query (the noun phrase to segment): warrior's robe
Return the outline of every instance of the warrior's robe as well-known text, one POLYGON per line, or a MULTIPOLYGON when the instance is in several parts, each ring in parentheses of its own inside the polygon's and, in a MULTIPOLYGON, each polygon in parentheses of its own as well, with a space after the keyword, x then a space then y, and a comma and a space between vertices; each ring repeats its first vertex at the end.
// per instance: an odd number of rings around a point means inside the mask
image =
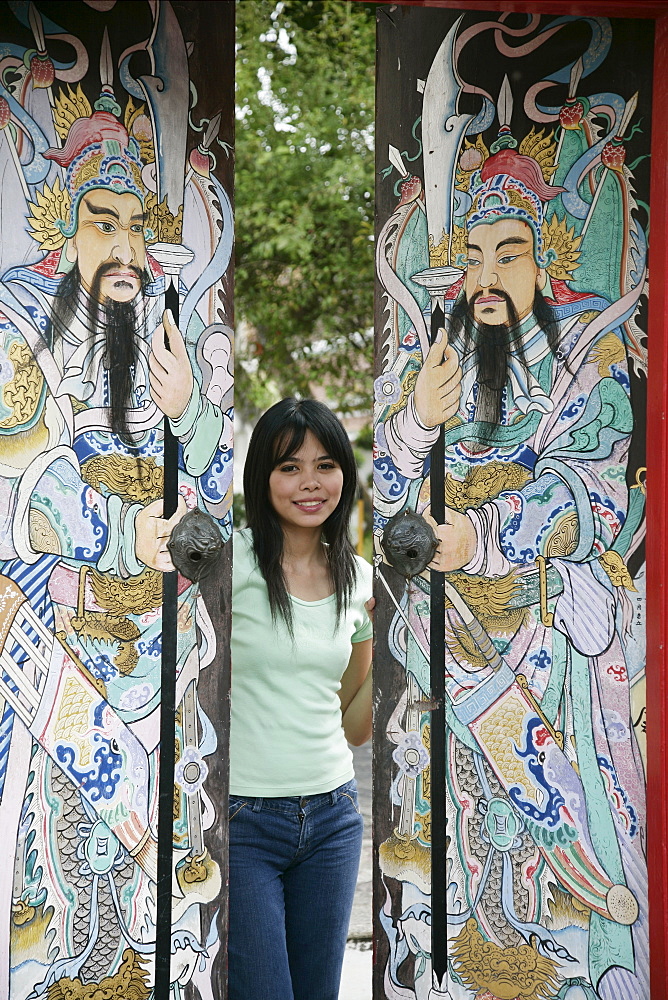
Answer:
MULTIPOLYGON (((622 560, 638 522, 637 510, 629 511, 627 458, 632 422, 625 348, 619 332, 598 319, 609 306, 600 296, 574 294, 563 282, 553 280, 546 294, 560 324, 559 352, 555 358, 533 314, 520 327, 524 357, 511 356, 499 427, 476 420, 478 388, 474 355, 464 359, 460 409, 445 427, 445 503, 467 513, 476 529, 477 547, 473 560, 459 572, 447 576, 477 617, 515 678, 522 674, 535 719, 545 724, 523 732, 515 745, 507 728, 505 745, 481 754, 481 719, 493 714, 503 692, 453 607, 446 607, 445 675, 448 746, 449 882, 458 886, 448 906, 451 935, 458 935, 467 915, 474 911, 488 937, 506 946, 519 944, 537 926, 555 930, 554 941, 571 948, 594 983, 603 975, 601 996, 646 996, 648 972, 643 767, 632 724, 627 660, 623 636, 620 583, 632 584, 622 560), (613 885, 628 886, 641 908, 631 929, 592 911, 582 917, 542 862, 535 845, 547 846, 561 805, 537 763, 558 737, 586 795, 586 844, 613 885), (480 841, 481 814, 475 802, 487 809, 501 800, 499 820, 530 832, 514 852, 498 845, 500 892, 482 884, 489 845, 480 841), (550 913, 550 892, 566 900, 577 932, 561 935, 550 913)), ((396 510, 401 500, 422 512, 429 508, 429 482, 424 465, 439 429, 422 426, 412 397, 386 411, 377 429, 375 486, 380 495, 377 509, 396 510)), ((410 585, 407 602, 408 619, 419 644, 408 631, 393 651, 423 692, 429 693, 429 596, 428 573, 410 585)), ((428 844, 428 801, 418 784, 416 794, 416 824, 428 844)), ((415 335, 408 334, 400 348, 405 360, 401 381, 415 366, 415 335)), ((463 357, 462 343, 451 341, 463 357)))
MULTIPOLYGON (((80 956, 90 946, 91 956, 81 968, 93 980, 113 967, 129 944, 138 953, 153 951, 155 908, 154 861, 146 845, 154 844, 157 819, 157 780, 162 618, 162 574, 140 563, 135 554, 135 517, 146 504, 163 496, 163 415, 150 397, 148 371, 149 340, 162 318, 164 277, 158 263, 147 255, 152 280, 136 301, 137 355, 128 420, 133 441, 131 448, 109 430, 104 335, 91 332, 91 303, 82 289, 73 322, 48 344, 52 303, 68 264, 58 250, 33 266, 13 268, 3 279, 24 312, 7 307, 0 320, 0 572, 18 584, 48 629, 57 634, 80 666, 87 692, 97 687, 99 704, 91 709, 91 741, 104 752, 88 755, 67 739, 66 707, 39 705, 55 714, 50 747, 35 744, 7 702, 1 722, 3 761, 1 807, 17 840, 9 889, 25 925, 38 921, 38 935, 12 930, 11 967, 32 961, 34 982, 42 981, 54 957, 80 956), (123 786, 124 806, 131 796, 138 851, 131 857, 99 818, 105 799, 113 805, 123 786), (107 852, 97 869, 84 862, 93 832, 107 852), (93 941, 96 910, 106 940, 93 941), (98 968, 92 944, 103 952, 98 968)), ((196 315, 186 337, 195 383, 185 414, 171 424, 179 443, 179 489, 189 507, 202 500, 221 501, 231 485, 231 453, 223 442, 231 419, 203 395, 195 347, 202 325, 196 315)), ((199 724, 191 718, 191 733, 208 726, 208 747, 187 748, 203 779, 206 769, 201 756, 213 750, 212 731, 193 694, 199 671, 213 656, 214 634, 197 586, 179 577, 176 703, 182 707, 177 732, 177 752, 186 752, 185 713, 199 716, 199 724)), ((210 861, 192 881, 196 893, 184 893, 173 924, 182 928, 183 959, 187 963, 203 945, 196 903, 216 894, 220 883, 210 861)), ((199 782, 182 779, 182 792, 175 797, 175 857, 183 857, 192 849, 193 809, 200 832, 206 807, 199 782)), ((10 650, 20 669, 25 665, 26 653, 17 647, 10 650)))

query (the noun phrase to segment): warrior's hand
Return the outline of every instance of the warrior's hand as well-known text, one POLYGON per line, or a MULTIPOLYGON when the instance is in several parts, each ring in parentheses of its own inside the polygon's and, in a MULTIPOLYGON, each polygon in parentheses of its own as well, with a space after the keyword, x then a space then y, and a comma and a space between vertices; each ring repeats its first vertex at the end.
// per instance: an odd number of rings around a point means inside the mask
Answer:
POLYGON ((445 513, 446 520, 444 524, 437 524, 428 511, 423 514, 424 518, 431 524, 438 539, 439 545, 433 561, 429 564, 429 568, 442 572, 451 572, 460 569, 472 560, 476 553, 477 537, 475 528, 471 520, 464 514, 447 507, 445 513))
POLYGON ((149 357, 150 381, 150 389, 152 398, 166 416, 174 420, 182 416, 190 400, 193 388, 193 375, 183 336, 174 322, 170 309, 163 313, 163 323, 158 326, 152 337, 152 349, 149 357), (169 350, 165 346, 165 333, 169 342, 169 350))
POLYGON ((170 519, 163 518, 163 500, 159 498, 151 502, 138 513, 135 520, 135 529, 136 535, 135 550, 137 558, 146 565, 163 573, 172 572, 174 568, 167 546, 172 530, 188 510, 185 501, 180 494, 177 509, 170 519))
POLYGON ((444 329, 440 329, 431 347, 417 379, 414 392, 414 401, 418 418, 424 426, 432 428, 444 423, 456 414, 459 406, 462 374, 457 354, 453 347, 448 344, 444 329))

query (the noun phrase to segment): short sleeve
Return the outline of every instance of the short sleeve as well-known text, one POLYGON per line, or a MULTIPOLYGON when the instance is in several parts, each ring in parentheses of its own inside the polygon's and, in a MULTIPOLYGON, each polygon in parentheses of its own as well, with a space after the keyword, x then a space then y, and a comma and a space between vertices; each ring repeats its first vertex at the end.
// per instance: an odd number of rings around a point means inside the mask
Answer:
POLYGON ((351 638, 351 643, 357 643, 373 637, 373 628, 372 623, 365 609, 364 611, 364 619, 361 625, 354 633, 351 638))
POLYGON ((373 626, 365 607, 365 603, 373 595, 373 573, 371 565, 359 555, 356 559, 357 567, 357 579, 354 602, 355 606, 360 608, 361 614, 361 621, 351 637, 351 643, 357 643, 372 638, 373 634, 373 626))

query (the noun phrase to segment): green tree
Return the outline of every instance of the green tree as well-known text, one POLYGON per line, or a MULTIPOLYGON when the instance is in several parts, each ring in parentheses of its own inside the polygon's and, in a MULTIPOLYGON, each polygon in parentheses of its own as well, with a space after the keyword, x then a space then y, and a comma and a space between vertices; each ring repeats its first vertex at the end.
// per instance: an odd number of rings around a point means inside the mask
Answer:
POLYGON ((251 337, 240 337, 236 389, 237 405, 248 418, 272 401, 272 392, 309 394, 311 385, 322 385, 339 411, 369 410, 373 339, 373 171, 375 5, 339 0, 243 0, 237 3, 236 216, 236 259, 235 304, 238 328, 250 328, 251 337))

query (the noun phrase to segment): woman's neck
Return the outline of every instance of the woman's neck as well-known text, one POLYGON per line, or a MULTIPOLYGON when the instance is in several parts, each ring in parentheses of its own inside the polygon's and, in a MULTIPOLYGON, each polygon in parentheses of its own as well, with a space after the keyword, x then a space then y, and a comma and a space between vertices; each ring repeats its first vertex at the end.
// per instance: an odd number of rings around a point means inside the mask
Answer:
POLYGON ((320 528, 312 528, 298 529, 292 528, 283 529, 283 547, 282 560, 283 564, 296 565, 307 565, 315 563, 321 563, 326 560, 323 547, 320 528))
POLYGON ((333 589, 327 557, 321 538, 320 529, 303 531, 297 530, 284 530, 284 539, 282 559, 282 567, 288 593, 302 600, 320 600, 330 596, 333 589))

